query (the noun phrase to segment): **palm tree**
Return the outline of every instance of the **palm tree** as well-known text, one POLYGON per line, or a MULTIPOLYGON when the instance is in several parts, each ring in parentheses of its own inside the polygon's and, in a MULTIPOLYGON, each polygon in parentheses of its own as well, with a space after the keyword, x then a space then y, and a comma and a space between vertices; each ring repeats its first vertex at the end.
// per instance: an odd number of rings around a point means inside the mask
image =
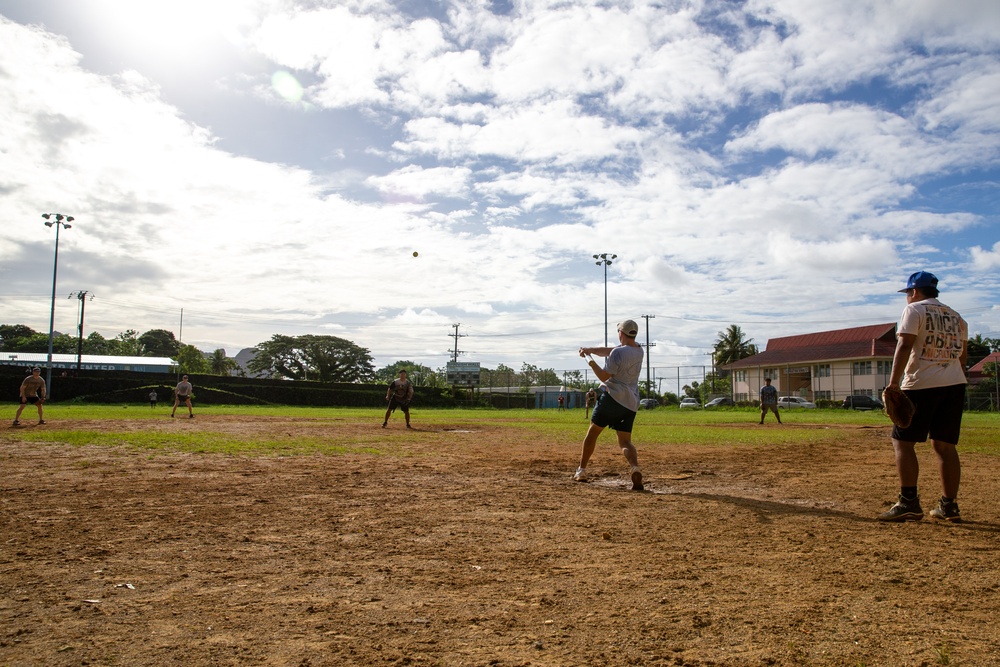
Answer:
POLYGON ((744 332, 738 325, 732 324, 724 331, 719 332, 718 337, 714 347, 715 355, 714 363, 719 367, 759 353, 758 348, 751 339, 747 339, 744 332))
POLYGON ((235 360, 226 356, 226 351, 222 348, 214 350, 210 358, 209 363, 212 373, 216 375, 229 375, 238 365, 235 360))

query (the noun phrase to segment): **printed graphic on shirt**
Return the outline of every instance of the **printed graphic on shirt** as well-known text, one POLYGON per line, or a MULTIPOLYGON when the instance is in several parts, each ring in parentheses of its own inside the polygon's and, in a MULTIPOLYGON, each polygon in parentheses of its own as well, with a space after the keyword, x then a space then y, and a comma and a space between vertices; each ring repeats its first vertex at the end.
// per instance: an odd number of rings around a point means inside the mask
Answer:
POLYGON ((942 306, 928 305, 925 310, 923 327, 924 339, 920 354, 920 360, 931 362, 948 362, 960 358, 964 345, 964 341, 966 336, 964 322, 960 316, 949 308, 942 306))

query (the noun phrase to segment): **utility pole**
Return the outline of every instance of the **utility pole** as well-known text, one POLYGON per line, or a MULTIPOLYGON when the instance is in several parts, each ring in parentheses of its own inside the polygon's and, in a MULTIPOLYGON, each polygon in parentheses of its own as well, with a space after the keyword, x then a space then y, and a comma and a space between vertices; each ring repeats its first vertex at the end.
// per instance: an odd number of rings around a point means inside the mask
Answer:
MULTIPOLYGON (((77 376, 79 376, 82 364, 82 349, 84 325, 84 315, 86 299, 89 291, 79 291, 69 295, 69 299, 76 295, 80 302, 80 314, 78 328, 78 343, 77 376)), ((92 294, 89 299, 93 300, 94 296, 92 294)))
POLYGON ((646 320, 646 342, 645 347, 647 348, 646 357, 646 369, 647 373, 646 384, 646 396, 648 399, 651 389, 650 358, 649 348, 656 345, 655 343, 651 344, 649 341, 649 319, 654 319, 656 315, 642 315, 640 316, 646 320))
POLYGON ((457 362, 458 355, 461 352, 458 348, 458 339, 461 337, 465 337, 466 335, 457 333, 460 326, 460 324, 454 324, 453 327, 455 331, 451 336, 455 339, 454 343, 453 362, 457 362))

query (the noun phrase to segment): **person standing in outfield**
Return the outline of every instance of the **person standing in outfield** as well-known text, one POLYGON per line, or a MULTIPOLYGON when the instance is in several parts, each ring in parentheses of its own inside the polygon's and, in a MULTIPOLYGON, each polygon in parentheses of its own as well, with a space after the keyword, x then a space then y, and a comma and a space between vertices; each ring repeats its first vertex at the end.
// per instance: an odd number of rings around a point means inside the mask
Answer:
POLYGON ((617 325, 620 346, 614 347, 579 348, 580 357, 602 356, 607 358, 603 368, 592 358, 588 358, 588 364, 602 384, 591 419, 591 423, 584 439, 580 464, 573 478, 576 481, 587 481, 586 467, 595 449, 598 436, 608 426, 616 431, 619 446, 631 469, 632 490, 643 491, 642 474, 638 465, 637 452, 630 439, 634 421, 639 405, 638 378, 641 372, 644 353, 642 347, 634 341, 638 333, 638 326, 634 320, 627 320, 617 325))
POLYGON ((938 279, 931 273, 919 271, 911 275, 904 290, 907 304, 901 315, 888 387, 902 390, 915 405, 915 413, 909 428, 892 427, 892 440, 900 486, 899 499, 889 510, 879 515, 878 520, 898 522, 923 519, 923 514, 917 491, 919 465, 914 446, 930 437, 932 448, 937 456, 942 492, 938 505, 930 513, 933 518, 953 522, 961 521, 957 498, 962 473, 957 449, 965 400, 968 325, 956 311, 938 301, 938 279))
POLYGON ((766 415, 769 410, 773 412, 779 424, 782 424, 778 409, 778 393, 776 388, 771 385, 771 378, 765 378, 765 385, 760 388, 760 401, 761 411, 760 424, 763 424, 766 415))
POLYGON ((407 378, 407 374, 405 370, 400 370, 398 379, 392 381, 389 386, 387 391, 386 400, 389 404, 381 427, 386 428, 390 416, 397 407, 401 409, 404 415, 406 423, 406 428, 411 429, 409 406, 413 396, 413 385, 407 378))
POLYGON ((189 418, 194 418, 191 397, 193 390, 193 386, 188 380, 188 376, 183 374, 181 382, 176 385, 175 392, 175 398, 172 410, 171 417, 174 418, 177 407, 183 402, 189 410, 189 418))
POLYGON ((156 391, 152 390, 149 395, 149 399, 151 408, 155 408, 157 403, 158 396, 156 391))
POLYGON ((596 404, 597 396, 596 392, 592 387, 586 392, 585 399, 585 419, 589 419, 589 412, 592 407, 596 404))
POLYGON ((43 416, 43 406, 46 396, 46 388, 45 381, 40 376, 40 368, 34 367, 29 376, 24 379, 20 387, 20 403, 13 423, 14 427, 20 425, 20 417, 28 402, 36 405, 38 416, 38 424, 45 424, 43 416))

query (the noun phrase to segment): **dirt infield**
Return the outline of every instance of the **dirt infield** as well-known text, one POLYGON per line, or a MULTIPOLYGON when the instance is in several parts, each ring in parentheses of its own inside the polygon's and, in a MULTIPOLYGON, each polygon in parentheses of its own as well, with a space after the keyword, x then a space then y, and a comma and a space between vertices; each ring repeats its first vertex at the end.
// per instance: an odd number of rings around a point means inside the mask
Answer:
MULTIPOLYGON (((1000 526, 995 457, 964 454, 963 525, 877 523, 872 519, 892 499, 896 485, 887 428, 832 427, 823 442, 806 446, 730 447, 656 446, 637 438, 647 491, 631 492, 611 434, 602 437, 593 464, 594 482, 572 483, 579 442, 537 443, 522 429, 419 423, 416 431, 347 422, 329 427, 331 440, 363 431, 387 443, 390 453, 269 457, 153 453, 126 448, 30 444, 12 428, 0 435, 0 665, 283 665, 485 665, 783 665, 1000 665, 1000 574, 1000 526)), ((316 428, 303 420, 199 416, 196 420, 148 422, 130 428, 203 429, 229 434, 316 428)), ((931 453, 923 446, 921 482, 925 511, 938 496, 931 453)), ((108 423, 75 422, 72 428, 108 428, 108 423)))

